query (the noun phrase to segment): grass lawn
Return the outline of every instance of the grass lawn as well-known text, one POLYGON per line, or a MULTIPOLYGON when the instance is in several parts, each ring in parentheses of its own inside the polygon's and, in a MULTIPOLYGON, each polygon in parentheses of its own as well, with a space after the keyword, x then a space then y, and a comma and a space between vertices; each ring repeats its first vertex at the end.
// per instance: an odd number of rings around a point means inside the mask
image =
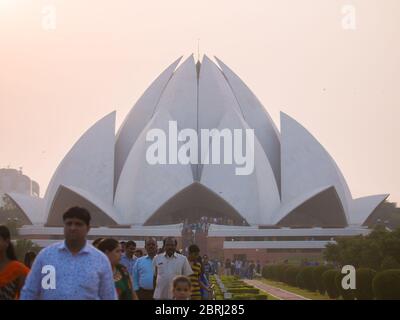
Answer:
MULTIPOLYGON (((312 292, 295 287, 293 287, 284 283, 261 278, 256 279, 258 280, 272 286, 297 294, 309 299, 316 300, 332 300, 326 295, 322 295, 318 292, 312 292)), ((269 295, 268 299, 273 300, 273 296, 269 295)))
POLYGON ((268 293, 266 293, 268 296, 268 300, 281 300, 272 295, 268 293))

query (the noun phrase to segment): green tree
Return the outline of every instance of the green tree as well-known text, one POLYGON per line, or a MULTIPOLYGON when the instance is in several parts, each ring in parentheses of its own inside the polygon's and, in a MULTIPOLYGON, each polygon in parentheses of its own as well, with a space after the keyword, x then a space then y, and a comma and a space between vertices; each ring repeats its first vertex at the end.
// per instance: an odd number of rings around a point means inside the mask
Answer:
POLYGON ((391 264, 396 265, 394 262, 400 263, 400 228, 394 231, 390 231, 381 226, 377 226, 369 235, 337 239, 336 243, 331 243, 327 245, 323 253, 325 259, 335 265, 341 266, 346 265, 352 265, 357 268, 371 268, 376 270, 380 270, 384 261, 390 258, 391 264))

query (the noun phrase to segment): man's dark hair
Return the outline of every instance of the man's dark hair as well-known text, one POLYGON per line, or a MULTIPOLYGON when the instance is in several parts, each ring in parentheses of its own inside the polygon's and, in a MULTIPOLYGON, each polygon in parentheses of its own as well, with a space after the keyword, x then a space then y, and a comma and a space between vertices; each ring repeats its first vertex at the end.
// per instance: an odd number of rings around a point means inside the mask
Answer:
POLYGON ((189 254, 192 253, 196 253, 200 252, 200 251, 199 247, 195 244, 193 244, 189 246, 188 250, 189 254))
POLYGON ((132 240, 128 241, 127 241, 125 245, 126 248, 132 246, 136 247, 136 242, 132 240))
POLYGON ((157 239, 154 237, 148 237, 150 238, 146 238, 145 241, 145 247, 149 241, 154 241, 157 245, 157 239))
POLYGON ((73 207, 69 209, 63 214, 63 221, 67 220, 65 219, 76 218, 83 221, 88 227, 90 224, 91 217, 89 212, 87 209, 80 207, 73 207))
POLYGON ((174 241, 176 247, 177 245, 177 239, 173 237, 169 236, 170 237, 166 237, 163 241, 163 245, 165 248, 165 245, 167 241, 167 240, 171 240, 174 241))

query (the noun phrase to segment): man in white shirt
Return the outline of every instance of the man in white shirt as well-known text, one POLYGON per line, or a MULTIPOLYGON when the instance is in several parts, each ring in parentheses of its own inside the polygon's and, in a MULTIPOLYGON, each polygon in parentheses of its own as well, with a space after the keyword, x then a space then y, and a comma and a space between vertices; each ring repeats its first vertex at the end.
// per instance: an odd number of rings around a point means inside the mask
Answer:
POLYGON ((176 252, 177 240, 172 237, 167 237, 164 241, 164 246, 165 252, 158 255, 153 259, 154 276, 155 284, 154 299, 159 300, 169 300, 173 298, 172 293, 172 282, 174 277, 180 275, 190 276, 193 272, 189 263, 186 257, 176 252))

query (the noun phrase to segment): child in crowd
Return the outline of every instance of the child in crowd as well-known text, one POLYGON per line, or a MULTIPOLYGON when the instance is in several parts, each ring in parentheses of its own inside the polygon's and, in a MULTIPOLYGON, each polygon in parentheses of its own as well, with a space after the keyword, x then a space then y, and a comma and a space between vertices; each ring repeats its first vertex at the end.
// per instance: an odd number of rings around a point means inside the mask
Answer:
POLYGON ((185 276, 176 276, 173 280, 173 299, 176 300, 190 300, 191 294, 191 282, 189 278, 185 276))

